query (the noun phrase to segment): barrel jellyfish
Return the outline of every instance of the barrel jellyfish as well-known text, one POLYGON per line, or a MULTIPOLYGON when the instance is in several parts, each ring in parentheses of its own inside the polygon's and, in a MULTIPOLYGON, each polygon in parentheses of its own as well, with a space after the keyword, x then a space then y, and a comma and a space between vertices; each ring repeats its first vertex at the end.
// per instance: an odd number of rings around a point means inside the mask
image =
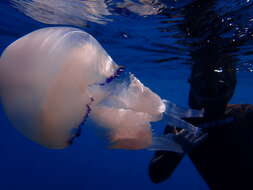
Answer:
POLYGON ((43 146, 54 149, 62 149, 69 146, 75 137, 79 135, 79 126, 85 127, 85 120, 89 117, 106 131, 111 148, 132 149, 169 150, 180 152, 182 148, 168 136, 156 136, 152 134, 151 123, 167 117, 168 124, 172 124, 190 130, 197 129, 179 118, 202 114, 192 110, 182 109, 170 102, 162 99, 139 81, 133 74, 126 72, 124 68, 116 64, 94 37, 82 30, 70 27, 50 27, 35 31, 19 39, 7 47, 2 54, 0 60, 0 99, 5 113, 11 124, 26 137, 43 146))

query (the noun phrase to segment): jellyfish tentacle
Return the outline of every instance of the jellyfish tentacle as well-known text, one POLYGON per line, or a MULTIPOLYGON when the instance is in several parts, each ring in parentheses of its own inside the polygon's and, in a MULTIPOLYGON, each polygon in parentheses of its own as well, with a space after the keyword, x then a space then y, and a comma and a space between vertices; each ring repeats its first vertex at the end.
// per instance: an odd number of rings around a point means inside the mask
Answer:
POLYGON ((187 122, 180 118, 175 115, 171 114, 170 115, 166 114, 165 115, 167 124, 170 125, 183 129, 194 132, 195 134, 199 134, 201 131, 201 129, 195 126, 190 123, 187 122))
POLYGON ((166 110, 167 114, 171 114, 178 115, 176 116, 182 118, 199 117, 203 117, 203 110, 198 110, 186 108, 181 107, 172 102, 168 100, 164 100, 164 102, 166 106, 166 110))
POLYGON ((147 149, 147 150, 154 151, 170 151, 179 153, 183 153, 184 152, 182 146, 175 142, 173 138, 174 138, 175 135, 173 134, 167 134, 169 135, 159 136, 154 136, 152 139, 152 143, 147 149))

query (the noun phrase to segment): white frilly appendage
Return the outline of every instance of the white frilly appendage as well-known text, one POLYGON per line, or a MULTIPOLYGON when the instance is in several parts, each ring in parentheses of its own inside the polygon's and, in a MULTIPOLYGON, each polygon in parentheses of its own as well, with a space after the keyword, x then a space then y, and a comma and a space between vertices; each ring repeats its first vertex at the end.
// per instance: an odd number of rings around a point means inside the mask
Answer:
POLYGON ((84 129, 86 117, 91 117, 105 131, 111 148, 134 149, 167 150, 181 152, 181 147, 173 141, 173 135, 167 135, 159 137, 152 134, 151 123, 164 119, 168 124, 188 130, 197 131, 195 127, 179 118, 184 117, 200 116, 201 112, 180 108, 171 102, 162 100, 158 95, 145 86, 132 74, 123 71, 112 59, 96 40, 89 34, 79 29, 68 27, 51 27, 38 30, 22 37, 7 47, 0 58, 0 99, 6 114, 12 125, 25 136, 31 140, 49 148, 60 149, 67 147, 72 143, 75 137, 80 136, 80 126, 84 129))
MULTIPOLYGON (((203 111, 196 110, 184 108, 180 107, 173 103, 169 101, 165 100, 166 107, 166 111, 164 113, 164 119, 168 125, 172 126, 186 130, 191 131, 197 135, 201 132, 201 129, 187 122, 180 118, 201 117, 203 117, 203 111)), ((152 140, 153 138, 152 144, 148 149, 153 151, 158 150, 171 151, 181 153, 183 153, 183 148, 179 144, 175 142, 173 138, 176 135, 172 134, 165 134, 167 135, 157 136, 153 136, 152 140)))
POLYGON ((101 85, 96 84, 90 87, 90 91, 93 97, 99 101, 96 106, 92 108, 91 117, 101 126, 109 129, 109 136, 111 139, 111 148, 141 149, 146 148, 149 150, 161 150, 172 151, 182 153, 183 151, 182 147, 173 140, 174 133, 160 136, 155 136, 152 132, 150 122, 158 121, 162 119, 166 121, 167 124, 173 126, 198 133, 198 128, 184 121, 179 117, 200 117, 203 115, 201 111, 182 108, 168 101, 159 99, 161 98, 155 94, 146 87, 135 77, 131 74, 124 72, 117 78, 112 81, 112 82, 101 85), (94 94, 104 94, 103 98, 96 98, 94 94))

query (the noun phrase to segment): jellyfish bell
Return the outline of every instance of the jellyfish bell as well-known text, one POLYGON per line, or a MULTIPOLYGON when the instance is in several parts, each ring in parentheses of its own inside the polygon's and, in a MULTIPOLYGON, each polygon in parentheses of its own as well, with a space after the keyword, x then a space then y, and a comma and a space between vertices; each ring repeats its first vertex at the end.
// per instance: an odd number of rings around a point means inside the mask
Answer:
POLYGON ((114 147, 129 148, 137 149, 147 146, 151 143, 151 133, 149 121, 157 120, 162 110, 153 111, 151 105, 162 106, 162 100, 133 76, 129 79, 130 83, 127 87, 122 84, 118 84, 118 92, 112 95, 111 91, 116 89, 109 90, 101 85, 109 78, 113 76, 119 67, 111 58, 93 37, 85 32, 75 28, 63 27, 53 27, 38 30, 27 35, 19 39, 6 48, 1 57, 0 62, 0 97, 6 114, 12 125, 28 138, 40 144, 50 148, 64 148, 68 146, 70 141, 74 137, 73 131, 77 130, 91 108, 91 117, 104 127, 110 129, 110 141, 119 143, 114 143, 114 147), (102 106, 101 102, 105 99, 114 102, 106 106, 102 106), (141 103, 141 99, 149 104, 145 105, 141 103), (126 124, 132 117, 133 122, 126 124))
POLYGON ((19 39, 6 48, 1 57, 0 68, 0 94, 2 104, 7 115, 13 126, 23 133, 26 136, 34 141, 51 148, 63 148, 67 146, 72 134, 70 132, 72 128, 77 128, 82 121, 87 112, 86 106, 90 101, 90 96, 86 90, 87 86, 94 83, 103 82, 107 77, 111 76, 118 67, 94 38, 90 35, 78 29, 61 27, 59 28, 46 28, 31 33, 19 39))

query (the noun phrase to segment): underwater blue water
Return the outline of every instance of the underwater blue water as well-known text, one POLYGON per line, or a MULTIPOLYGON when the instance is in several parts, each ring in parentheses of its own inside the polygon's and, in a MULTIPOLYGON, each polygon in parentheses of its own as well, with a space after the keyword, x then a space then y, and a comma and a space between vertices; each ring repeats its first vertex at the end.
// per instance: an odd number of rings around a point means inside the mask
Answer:
MULTIPOLYGON (((100 4, 96 6, 92 4, 91 9, 84 9, 80 6, 89 6, 80 0, 72 0, 67 4, 61 4, 64 0, 41 0, 28 1, 0 0, 0 53, 13 41, 30 32, 43 27, 61 25, 76 26, 92 34, 110 54, 117 64, 126 66, 132 72, 146 85, 163 98, 170 100, 180 105, 187 107, 189 85, 187 81, 191 71, 191 67, 194 61, 192 54, 198 44, 208 40, 215 43, 221 43, 217 38, 224 40, 224 44, 234 42, 233 48, 225 47, 228 53, 236 59, 235 63, 237 71, 237 84, 236 91, 231 101, 233 103, 253 103, 253 64, 252 60, 253 50, 252 36, 253 32, 253 2, 249 0, 212 0, 208 1, 180 0, 176 1, 150 0, 116 1, 112 0, 98 1, 106 4, 106 7, 100 4), (194 8, 201 4, 201 11, 194 8), (42 4, 49 1, 49 5, 42 4), (80 14, 84 12, 88 14, 80 14)), ((148 164, 154 152, 144 151, 109 150, 105 149, 93 129, 94 124, 88 120, 81 136, 72 147, 62 150, 50 150, 42 147, 28 140, 11 127, 1 109, 0 116, 0 190, 15 190, 19 189, 34 190, 70 189, 79 190, 86 189, 90 190, 97 189, 121 190, 138 189, 152 190, 167 189, 179 190, 184 189, 205 190, 209 189, 190 161, 188 157, 184 158, 170 180, 157 185, 151 183, 148 176, 148 164)), ((155 130, 162 131, 163 126, 159 125, 155 130)))

